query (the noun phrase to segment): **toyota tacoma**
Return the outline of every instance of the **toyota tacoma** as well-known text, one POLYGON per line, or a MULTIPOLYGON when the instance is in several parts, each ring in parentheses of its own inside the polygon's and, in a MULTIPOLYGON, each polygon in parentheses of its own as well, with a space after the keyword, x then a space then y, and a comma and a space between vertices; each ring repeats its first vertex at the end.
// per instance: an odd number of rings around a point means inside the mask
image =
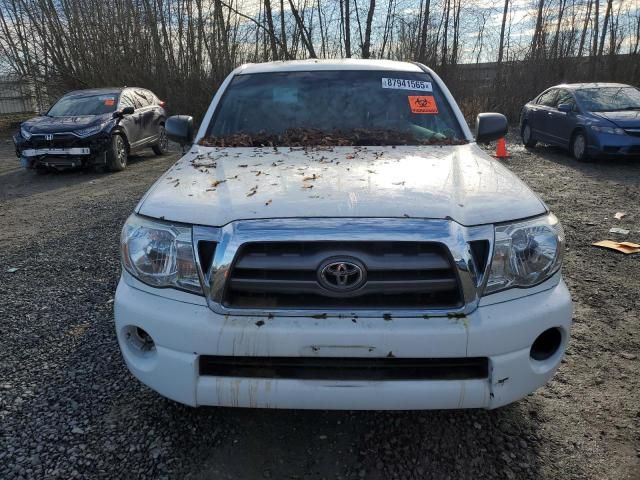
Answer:
POLYGON ((115 329, 125 363, 136 378, 166 397, 188 405, 323 409, 399 409, 495 408, 520 399, 546 383, 561 363, 570 334, 572 303, 561 273, 565 237, 559 221, 535 193, 476 144, 498 139, 507 133, 506 117, 491 112, 477 116, 475 139, 448 88, 432 70, 418 63, 362 60, 310 60, 243 65, 232 72, 219 88, 195 136, 191 116, 173 116, 166 121, 167 136, 189 147, 186 154, 149 189, 123 227, 121 245, 123 270, 115 298, 115 329))

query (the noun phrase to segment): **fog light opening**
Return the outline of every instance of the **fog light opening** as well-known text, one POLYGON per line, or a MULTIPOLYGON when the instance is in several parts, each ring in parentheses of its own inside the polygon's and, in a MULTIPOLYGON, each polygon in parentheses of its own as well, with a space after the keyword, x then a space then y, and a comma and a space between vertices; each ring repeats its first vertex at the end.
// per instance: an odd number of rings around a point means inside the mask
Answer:
POLYGON ((139 327, 132 326, 127 329, 126 337, 129 342, 133 347, 141 352, 149 352, 155 350, 155 344, 151 336, 143 329, 139 327))
POLYGON ((562 335, 559 328, 552 328, 545 331, 538 336, 531 347, 530 354, 531 358, 538 361, 543 361, 552 357, 558 350, 562 342, 562 335))

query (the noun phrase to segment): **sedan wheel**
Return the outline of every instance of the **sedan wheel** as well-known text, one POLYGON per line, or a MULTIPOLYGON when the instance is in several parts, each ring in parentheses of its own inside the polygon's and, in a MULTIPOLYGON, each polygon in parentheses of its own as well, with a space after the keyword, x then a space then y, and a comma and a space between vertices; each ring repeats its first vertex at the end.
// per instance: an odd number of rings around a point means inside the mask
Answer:
POLYGON ((537 140, 533 137, 531 129, 528 123, 526 123, 523 128, 522 131, 522 140, 524 145, 529 148, 533 148, 537 144, 537 140))
POLYGON ((571 151, 574 158, 578 161, 584 161, 588 160, 587 151, 587 144, 585 135, 581 132, 577 132, 573 138, 571 146, 571 151))

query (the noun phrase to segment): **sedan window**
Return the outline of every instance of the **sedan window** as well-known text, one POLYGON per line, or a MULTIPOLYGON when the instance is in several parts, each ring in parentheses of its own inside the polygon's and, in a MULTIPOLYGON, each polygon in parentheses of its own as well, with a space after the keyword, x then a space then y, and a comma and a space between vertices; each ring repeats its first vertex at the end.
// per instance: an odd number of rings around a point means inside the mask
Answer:
POLYGON ((592 112, 605 111, 640 110, 640 90, 633 87, 602 87, 598 88, 589 88, 578 90, 576 96, 585 109, 592 112))
POLYGON ((553 89, 550 90, 542 94, 538 99, 537 103, 541 105, 552 107, 554 107, 557 105, 555 101, 556 97, 557 90, 553 89))
POLYGON ((562 104, 567 104, 573 106, 575 106, 575 100, 572 94, 567 90, 558 90, 558 95, 556 101, 556 106, 562 104))

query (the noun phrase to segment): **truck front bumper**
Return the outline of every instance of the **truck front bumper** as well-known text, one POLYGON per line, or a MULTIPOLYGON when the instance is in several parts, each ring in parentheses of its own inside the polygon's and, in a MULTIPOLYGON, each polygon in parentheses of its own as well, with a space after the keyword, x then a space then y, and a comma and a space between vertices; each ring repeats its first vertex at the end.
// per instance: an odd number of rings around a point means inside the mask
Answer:
POLYGON ((495 408, 522 398, 547 382, 558 367, 564 354, 569 336, 572 313, 571 299, 563 281, 556 277, 532 295, 510 298, 515 294, 506 292, 486 297, 477 310, 463 318, 429 317, 388 319, 378 318, 339 318, 226 316, 217 314, 208 308, 203 298, 187 294, 176 294, 171 298, 159 295, 125 273, 118 286, 115 301, 115 321, 118 340, 126 364, 135 377, 164 396, 191 406, 205 405, 270 408, 390 410, 469 408, 495 408), (474 357, 488 359, 488 371, 485 378, 358 380, 282 378, 261 378, 228 375, 220 376, 199 373, 201 356, 252 357, 372 358, 455 359, 474 357), (532 343, 549 328, 560 334, 559 344, 548 358, 536 361, 531 355, 532 343))

